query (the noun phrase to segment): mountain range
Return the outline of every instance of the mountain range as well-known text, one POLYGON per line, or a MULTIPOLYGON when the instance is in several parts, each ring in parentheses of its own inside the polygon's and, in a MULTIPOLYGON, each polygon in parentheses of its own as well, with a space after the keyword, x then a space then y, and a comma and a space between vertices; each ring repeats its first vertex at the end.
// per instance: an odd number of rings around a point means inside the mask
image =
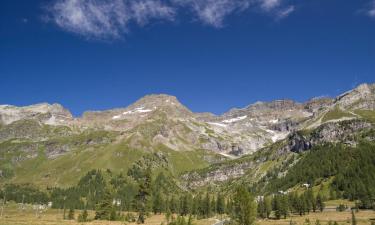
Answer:
POLYGON ((268 173, 276 168, 285 174, 298 160, 293 161, 294 155, 324 144, 341 144, 354 148, 359 145, 358 135, 371 142, 375 140, 372 132, 375 120, 375 84, 363 84, 334 98, 325 97, 312 99, 303 103, 296 102, 292 100, 278 100, 270 102, 257 102, 244 108, 235 108, 221 115, 215 115, 211 113, 195 113, 180 103, 176 97, 162 94, 145 96, 127 107, 100 111, 87 111, 80 117, 74 117, 69 111, 59 104, 49 104, 45 103, 21 107, 9 105, 0 105, 0 182, 5 183, 31 183, 41 186, 67 186, 75 184, 80 177, 92 169, 106 169, 117 172, 125 172, 136 163, 147 161, 148 157, 154 157, 150 163, 157 167, 163 167, 184 188, 196 188, 215 183, 221 183, 241 179, 254 184, 264 178, 268 173))

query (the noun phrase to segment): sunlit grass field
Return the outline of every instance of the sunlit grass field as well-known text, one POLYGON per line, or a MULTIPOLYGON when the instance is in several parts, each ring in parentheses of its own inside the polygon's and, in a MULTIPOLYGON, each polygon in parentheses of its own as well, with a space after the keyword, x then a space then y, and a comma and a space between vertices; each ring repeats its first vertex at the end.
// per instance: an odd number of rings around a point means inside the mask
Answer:
MULTIPOLYGON (((69 225, 67 224, 74 225, 78 224, 91 225, 125 225, 123 224, 132 225, 136 225, 136 223, 131 223, 120 221, 103 221, 93 220, 94 216, 94 211, 89 211, 89 222, 77 222, 77 218, 80 211, 75 209, 75 220, 63 220, 63 210, 53 209, 48 209, 40 213, 36 212, 31 206, 27 205, 23 211, 18 205, 14 204, 10 204, 5 207, 2 218, 0 218, 0 225, 69 225)), ((146 221, 145 225, 161 225, 162 223, 166 224, 166 219, 164 215, 156 215, 150 214, 146 221)), ((217 220, 213 218, 211 219, 194 220, 194 225, 210 225, 214 224, 217 220)), ((66 210, 66 215, 68 214, 68 210, 66 210)), ((1 206, 0 209, 1 212, 1 206)))
MULTIPOLYGON (((69 225, 67 224, 75 225, 79 224, 94 225, 136 225, 136 223, 131 223, 120 221, 103 221, 93 220, 94 216, 94 212, 89 210, 89 222, 77 222, 77 220, 63 220, 63 210, 52 209, 48 209, 41 213, 37 213, 31 206, 26 206, 23 211, 17 204, 10 204, 5 207, 2 218, 0 218, 0 225, 69 225)), ((351 225, 351 211, 341 212, 334 212, 312 213, 304 216, 292 215, 286 219, 276 220, 271 219, 265 220, 258 219, 256 225, 287 225, 291 224, 291 220, 294 224, 301 225, 309 225, 307 224, 315 225, 317 220, 319 220, 321 225, 328 224, 329 221, 337 221, 341 225, 351 225)), ((368 211, 360 211, 356 213, 357 225, 371 225, 371 221, 375 222, 375 211, 366 210, 368 211)), ((164 215, 156 215, 150 214, 146 221, 145 225, 157 225, 166 224, 166 220, 164 215)), ((216 218, 209 218, 211 219, 194 220, 194 225, 212 225, 219 220, 216 218)), ((80 211, 75 209, 75 218, 77 218, 80 211)), ((68 209, 65 214, 68 215, 68 209)))

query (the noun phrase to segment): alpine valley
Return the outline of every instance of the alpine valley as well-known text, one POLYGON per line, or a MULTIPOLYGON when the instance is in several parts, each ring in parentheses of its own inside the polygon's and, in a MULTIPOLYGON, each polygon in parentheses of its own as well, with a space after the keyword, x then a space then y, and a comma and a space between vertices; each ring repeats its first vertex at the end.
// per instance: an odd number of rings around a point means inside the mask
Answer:
POLYGON ((161 179, 159 174, 163 174, 164 184, 169 184, 168 190, 179 192, 193 192, 210 189, 219 189, 224 192, 231 192, 231 186, 238 184, 246 184, 257 196, 280 192, 303 191, 305 186, 311 186, 316 193, 320 191, 328 198, 365 199, 374 199, 375 193, 375 84, 363 84, 334 98, 315 98, 303 103, 299 103, 292 100, 278 100, 270 102, 257 102, 244 108, 235 108, 221 115, 215 115, 211 113, 195 113, 180 103, 176 97, 167 95, 147 95, 130 106, 103 111, 87 111, 80 117, 73 117, 69 110, 58 104, 39 104, 21 107, 6 105, 0 105, 0 186, 26 186, 47 192, 55 188, 63 190, 80 184, 100 172, 107 181, 119 176, 129 180, 136 180, 143 169, 151 168, 153 180, 161 179))

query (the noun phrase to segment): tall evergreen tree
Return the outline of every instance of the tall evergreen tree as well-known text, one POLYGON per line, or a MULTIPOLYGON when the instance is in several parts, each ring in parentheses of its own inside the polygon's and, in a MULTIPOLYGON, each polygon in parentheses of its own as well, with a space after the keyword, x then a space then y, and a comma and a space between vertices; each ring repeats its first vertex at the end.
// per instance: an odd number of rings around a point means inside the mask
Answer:
POLYGON ((256 204, 253 197, 250 194, 244 187, 239 187, 236 191, 233 201, 234 207, 231 217, 234 220, 240 225, 253 225, 255 222, 257 211, 256 204))
POLYGON ((324 211, 325 205, 322 195, 319 193, 317 196, 316 202, 317 206, 318 209, 322 212, 324 211))
POLYGON ((356 217, 354 211, 354 210, 351 211, 352 215, 352 219, 351 224, 353 225, 357 225, 357 222, 356 217))
POLYGON ((203 201, 202 204, 203 202, 203 211, 205 218, 209 218, 211 215, 211 202, 209 193, 207 191, 206 196, 203 201))
POLYGON ((221 193, 218 193, 216 203, 216 212, 221 215, 224 214, 225 210, 225 202, 224 198, 221 193))
POLYGON ((271 196, 266 196, 268 197, 265 197, 264 201, 266 214, 266 218, 269 218, 272 211, 272 200, 271 196))
POLYGON ((137 201, 137 205, 138 213, 139 213, 137 222, 142 224, 145 222, 145 218, 148 210, 148 203, 151 192, 151 184, 152 180, 151 176, 152 172, 150 167, 148 167, 145 172, 143 179, 140 179, 139 190, 139 191, 136 197, 137 201))

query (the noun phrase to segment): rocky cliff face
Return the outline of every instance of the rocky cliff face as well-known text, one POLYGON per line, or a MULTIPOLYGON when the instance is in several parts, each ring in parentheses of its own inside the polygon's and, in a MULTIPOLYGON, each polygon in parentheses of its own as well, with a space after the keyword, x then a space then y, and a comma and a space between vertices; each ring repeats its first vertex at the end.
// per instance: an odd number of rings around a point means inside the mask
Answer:
POLYGON ((358 109, 375 110, 375 84, 363 84, 352 90, 347 92, 339 96, 335 99, 335 103, 341 107, 347 109, 351 109, 353 110, 358 109))

